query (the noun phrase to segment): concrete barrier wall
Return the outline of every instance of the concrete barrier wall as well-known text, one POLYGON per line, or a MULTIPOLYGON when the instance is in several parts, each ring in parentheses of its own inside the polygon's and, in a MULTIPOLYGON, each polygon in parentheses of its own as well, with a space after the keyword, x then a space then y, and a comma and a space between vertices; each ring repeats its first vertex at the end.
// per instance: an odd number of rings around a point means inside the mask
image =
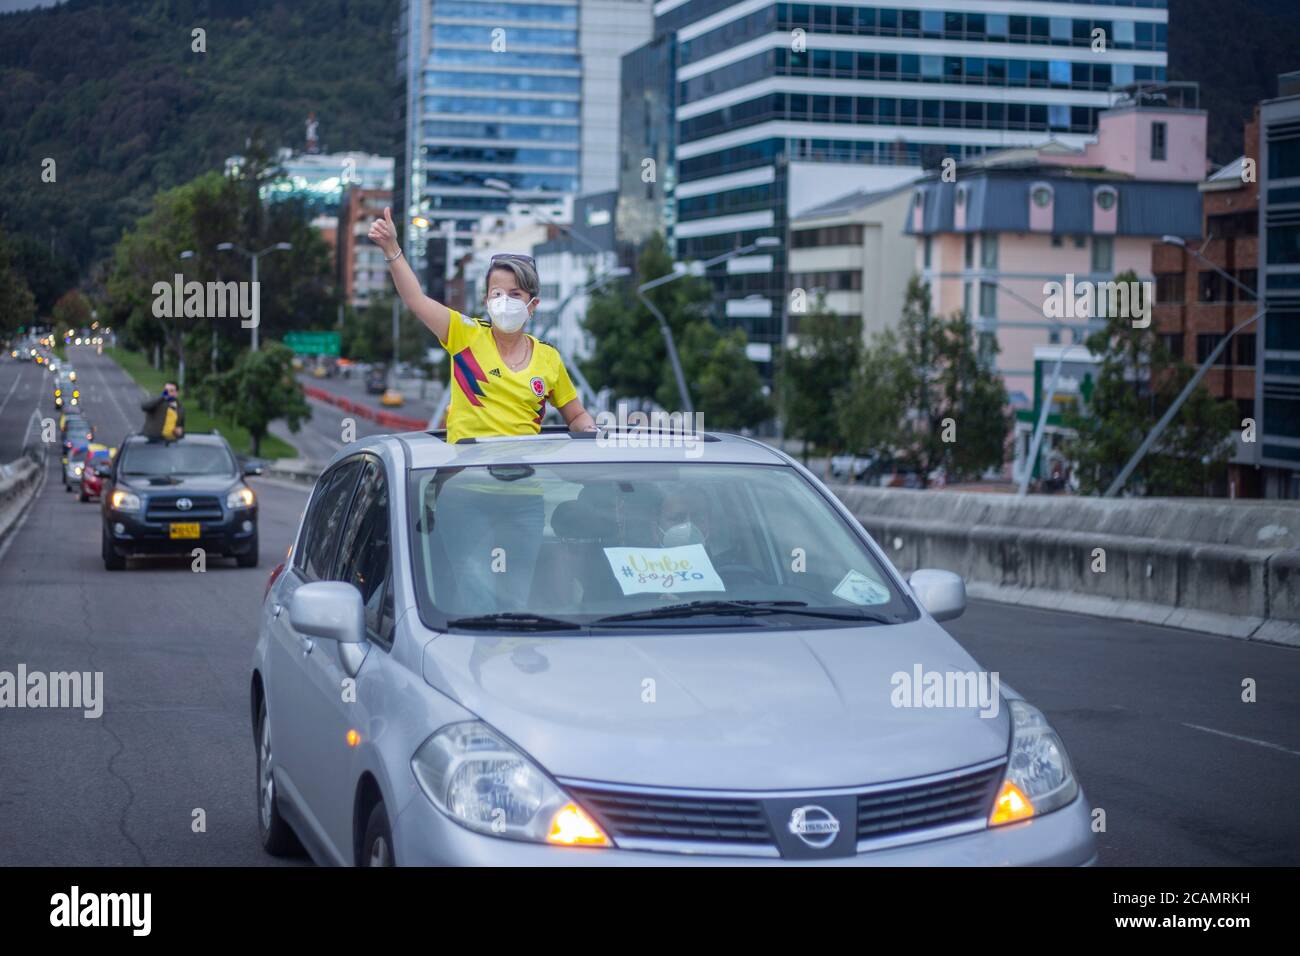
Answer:
MULTIPOLYGON (((1039 496, 1024 499, 1005 495, 838 486, 835 491, 904 573, 920 567, 938 567, 959 573, 971 583, 1012 593, 1036 592, 1048 599, 1026 603, 1050 604, 1051 595, 1074 595, 1095 599, 1094 606, 1138 605, 1253 620, 1252 632, 1265 620, 1300 623, 1300 509, 1289 504, 1132 499, 1110 500, 1039 496), (1098 548, 1104 552, 1105 571, 1094 570, 1098 548)), ((1134 616, 1149 620, 1150 612, 1134 616)))
POLYGON ((44 466, 44 460, 25 456, 0 466, 0 542, 6 538, 35 492, 44 466))

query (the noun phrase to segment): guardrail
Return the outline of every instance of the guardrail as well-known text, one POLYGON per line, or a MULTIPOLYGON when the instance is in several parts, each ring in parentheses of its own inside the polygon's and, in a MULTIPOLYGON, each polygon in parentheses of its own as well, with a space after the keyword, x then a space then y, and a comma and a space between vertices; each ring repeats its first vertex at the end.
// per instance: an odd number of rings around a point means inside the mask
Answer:
POLYGON ((1300 508, 1288 503, 1159 499, 1107 499, 1037 496, 1022 499, 1004 495, 839 486, 833 489, 903 572, 931 566, 962 574, 973 597, 1169 625, 1215 634, 1300 645, 1300 508))
POLYGON ((4 540, 14 528, 34 496, 39 485, 45 464, 46 444, 41 440, 40 417, 39 410, 34 410, 28 424, 20 457, 11 462, 0 465, 0 541, 4 540))
POLYGON ((425 420, 374 409, 362 403, 318 387, 302 384, 304 394, 311 398, 332 405, 350 413, 385 426, 404 431, 425 430, 429 423, 425 420))

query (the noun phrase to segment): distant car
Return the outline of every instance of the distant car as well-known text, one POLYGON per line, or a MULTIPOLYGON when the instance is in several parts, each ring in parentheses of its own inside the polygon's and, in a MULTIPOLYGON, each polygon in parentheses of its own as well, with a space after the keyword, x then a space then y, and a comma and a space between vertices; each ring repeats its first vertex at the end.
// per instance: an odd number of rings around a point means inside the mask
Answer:
POLYGON ((367 394, 383 394, 387 388, 387 377, 386 372, 382 369, 372 369, 366 374, 365 389, 367 394))
POLYGON ((855 481, 863 477, 873 466, 877 461, 871 457, 851 455, 841 455, 831 457, 831 472, 834 477, 844 479, 851 477, 855 481))
POLYGON ((79 493, 79 501, 84 502, 101 497, 105 482, 111 476, 113 459, 110 450, 103 453, 96 453, 92 449, 83 468, 79 493))
POLYGON ((93 428, 88 421, 78 416, 65 415, 61 422, 61 444, 64 464, 66 464, 67 455, 76 444, 88 444, 94 440, 95 433, 93 428))
POLYGON ((101 554, 106 570, 124 570, 128 556, 147 554, 189 554, 194 547, 202 548, 210 556, 234 556, 240 567, 255 567, 258 563, 258 511, 256 497, 226 440, 218 434, 188 434, 176 441, 151 440, 140 435, 129 436, 120 447, 109 484, 102 496, 101 554))
POLYGON ((79 488, 86 461, 91 447, 89 443, 75 443, 69 451, 63 465, 63 483, 66 492, 72 492, 75 487, 79 488))
POLYGON ((404 398, 401 392, 395 389, 386 389, 383 393, 380 400, 381 405, 388 407, 395 407, 404 405, 404 398))

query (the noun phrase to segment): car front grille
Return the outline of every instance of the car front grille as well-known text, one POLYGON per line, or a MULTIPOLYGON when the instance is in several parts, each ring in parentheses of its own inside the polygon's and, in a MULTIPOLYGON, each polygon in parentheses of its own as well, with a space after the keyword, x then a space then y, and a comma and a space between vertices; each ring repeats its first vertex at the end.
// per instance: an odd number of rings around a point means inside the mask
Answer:
MULTIPOLYGON (((668 851, 689 846, 691 852, 780 855, 764 804, 765 794, 707 793, 695 797, 687 792, 604 788, 584 782, 562 782, 566 789, 620 846, 668 851)), ((987 820, 1006 764, 999 760, 996 764, 877 787, 864 788, 856 794, 856 838, 859 851, 923 841, 979 827, 987 820)), ((799 795, 815 801, 819 793, 810 791, 799 795)))
POLYGON ((857 837, 859 842, 905 834, 974 819, 988 819, 996 789, 1004 769, 999 766, 929 783, 860 794, 857 801, 857 837))
POLYGON ((220 501, 216 496, 173 495, 169 496, 151 496, 146 511, 146 519, 153 521, 185 521, 216 520, 222 517, 220 501), (181 510, 176 507, 176 501, 183 497, 189 497, 193 506, 187 510, 181 510))
POLYGON ((569 787, 569 791, 616 841, 622 839, 717 843, 775 845, 762 805, 758 800, 708 799, 595 790, 569 787))

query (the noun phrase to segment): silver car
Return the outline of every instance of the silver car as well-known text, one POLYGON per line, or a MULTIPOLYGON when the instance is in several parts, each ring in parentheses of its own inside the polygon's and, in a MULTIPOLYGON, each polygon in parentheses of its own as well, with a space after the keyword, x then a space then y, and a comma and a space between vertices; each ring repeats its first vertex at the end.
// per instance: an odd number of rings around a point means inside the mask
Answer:
POLYGON ((949 571, 917 570, 905 580, 842 504, 798 462, 764 444, 731 435, 693 435, 678 443, 635 432, 544 433, 448 444, 436 432, 378 436, 341 449, 317 481, 290 553, 269 583, 250 677, 261 840, 272 855, 307 850, 316 862, 343 865, 643 865, 728 864, 925 865, 1088 864, 1096 859, 1089 808, 1061 741, 1041 713, 980 667, 938 624, 965 610, 965 585, 949 571))

